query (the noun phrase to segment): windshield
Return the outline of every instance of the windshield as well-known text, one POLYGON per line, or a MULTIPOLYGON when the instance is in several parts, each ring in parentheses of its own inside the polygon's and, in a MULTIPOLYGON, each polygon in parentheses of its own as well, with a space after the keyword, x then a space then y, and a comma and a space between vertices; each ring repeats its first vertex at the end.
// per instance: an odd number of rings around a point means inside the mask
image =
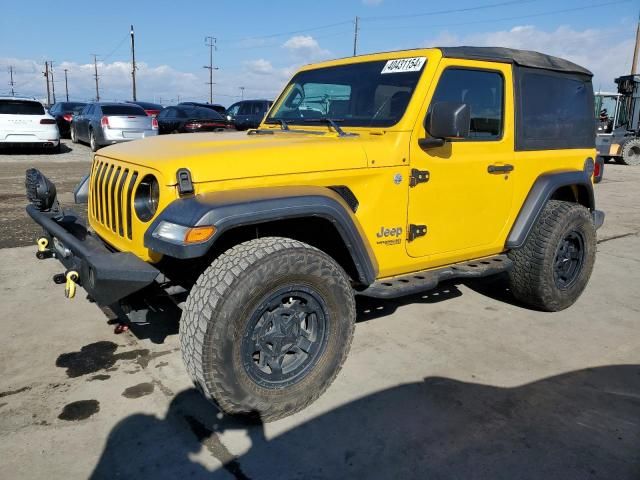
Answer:
POLYGON ((70 102, 68 103, 63 103, 62 106, 61 110, 67 112, 79 113, 86 105, 85 103, 76 103, 70 102))
POLYGON ((294 77, 267 119, 265 123, 278 123, 282 119, 288 124, 303 124, 321 121, 328 118, 340 123, 342 126, 388 127, 397 123, 403 116, 426 62, 426 57, 417 57, 409 59, 400 59, 358 63, 299 72, 294 77))

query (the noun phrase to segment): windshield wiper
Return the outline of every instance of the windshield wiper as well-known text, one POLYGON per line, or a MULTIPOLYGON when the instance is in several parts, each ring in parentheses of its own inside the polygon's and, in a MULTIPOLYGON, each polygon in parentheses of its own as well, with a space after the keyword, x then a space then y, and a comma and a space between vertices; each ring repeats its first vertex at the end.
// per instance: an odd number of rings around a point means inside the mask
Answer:
POLYGON ((285 121, 285 120, 277 118, 269 118, 265 123, 271 124, 275 123, 279 123, 281 127, 281 130, 289 130, 288 124, 285 121))
POLYGON ((301 120, 305 123, 325 123, 331 127, 337 132, 340 137, 349 136, 354 136, 358 134, 352 133, 348 133, 343 130, 337 123, 345 120, 339 119, 333 119, 325 117, 321 118, 310 118, 301 120))

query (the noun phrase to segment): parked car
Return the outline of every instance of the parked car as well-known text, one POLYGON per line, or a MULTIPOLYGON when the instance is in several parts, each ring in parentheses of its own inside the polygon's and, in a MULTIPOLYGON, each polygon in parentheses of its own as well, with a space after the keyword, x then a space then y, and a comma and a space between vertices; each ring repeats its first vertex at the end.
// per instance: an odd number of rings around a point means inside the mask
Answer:
POLYGON ((88 142, 93 152, 103 146, 158 135, 158 123, 156 118, 148 116, 141 106, 123 103, 89 103, 78 115, 74 116, 71 126, 71 138, 73 143, 88 142))
POLYGON ((195 106, 205 108, 216 111, 222 115, 225 115, 227 109, 223 105, 217 104, 202 103, 194 102, 182 102, 177 105, 180 106, 195 106))
POLYGON ((65 138, 69 138, 70 134, 70 127, 73 116, 79 113, 87 104, 83 102, 58 102, 49 107, 49 114, 55 118, 61 137, 65 138))
POLYGON ((238 130, 244 130, 252 128, 257 128, 260 124, 271 106, 273 102, 268 100, 243 100, 232 105, 226 110, 227 119, 233 123, 238 130))
POLYGON ((180 105, 165 108, 157 117, 159 129, 159 134, 178 133, 188 133, 208 131, 220 131, 234 127, 227 119, 217 112, 206 108, 187 105, 180 105))
POLYGON ((47 113, 42 103, 34 99, 19 97, 0 97, 0 146, 12 147, 21 146, 36 146, 53 149, 59 152, 60 146, 60 134, 54 117, 47 113))
POLYGON ((149 102, 129 101, 125 103, 133 104, 137 105, 143 108, 148 116, 156 116, 162 111, 164 107, 162 105, 149 102))

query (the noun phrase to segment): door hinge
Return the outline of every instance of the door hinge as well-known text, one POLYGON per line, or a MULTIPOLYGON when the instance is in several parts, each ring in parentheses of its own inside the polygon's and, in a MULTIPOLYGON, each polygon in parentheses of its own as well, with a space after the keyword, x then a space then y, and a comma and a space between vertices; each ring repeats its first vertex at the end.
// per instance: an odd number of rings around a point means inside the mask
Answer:
POLYGON ((430 174, 429 171, 424 170, 412 169, 411 172, 409 186, 414 187, 421 183, 425 183, 429 181, 430 174))
POLYGON ((427 232, 427 227, 426 225, 422 225, 410 224, 409 227, 408 237, 408 241, 412 241, 417 238, 420 237, 425 236, 427 232))

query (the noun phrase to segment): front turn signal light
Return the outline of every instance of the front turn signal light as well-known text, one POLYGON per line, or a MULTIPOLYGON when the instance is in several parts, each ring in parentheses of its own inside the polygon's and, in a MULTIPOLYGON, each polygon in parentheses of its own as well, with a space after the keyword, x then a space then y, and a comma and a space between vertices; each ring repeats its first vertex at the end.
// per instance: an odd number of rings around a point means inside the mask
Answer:
POLYGON ((185 236, 184 241, 186 244, 193 243, 200 243, 208 240, 215 234, 216 228, 213 226, 202 226, 196 227, 189 228, 185 236))

